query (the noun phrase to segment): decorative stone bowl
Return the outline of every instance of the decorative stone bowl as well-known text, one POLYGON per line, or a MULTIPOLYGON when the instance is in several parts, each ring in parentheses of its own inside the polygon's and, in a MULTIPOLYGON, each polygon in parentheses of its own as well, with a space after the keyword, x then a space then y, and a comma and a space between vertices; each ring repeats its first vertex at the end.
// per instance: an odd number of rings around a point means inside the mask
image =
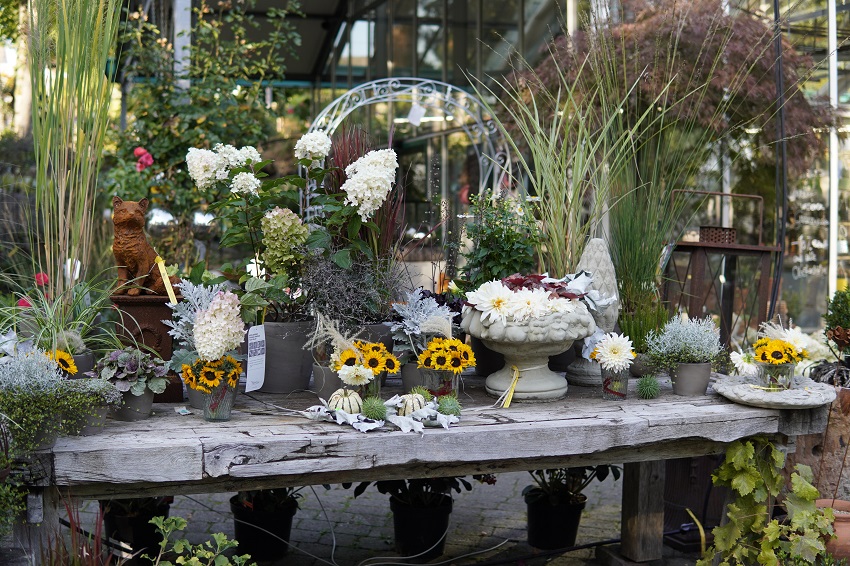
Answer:
POLYGON ((548 356, 560 354, 570 348, 575 340, 592 335, 596 328, 594 320, 583 303, 579 303, 573 312, 563 313, 558 312, 520 322, 510 321, 483 322, 480 311, 469 309, 463 316, 460 327, 466 332, 480 339, 488 347, 505 355, 505 367, 489 376, 485 383, 487 393, 499 398, 510 386, 514 378, 514 367, 519 368, 520 376, 512 399, 519 401, 550 401, 562 398, 567 394, 568 384, 564 377, 548 369, 548 356))

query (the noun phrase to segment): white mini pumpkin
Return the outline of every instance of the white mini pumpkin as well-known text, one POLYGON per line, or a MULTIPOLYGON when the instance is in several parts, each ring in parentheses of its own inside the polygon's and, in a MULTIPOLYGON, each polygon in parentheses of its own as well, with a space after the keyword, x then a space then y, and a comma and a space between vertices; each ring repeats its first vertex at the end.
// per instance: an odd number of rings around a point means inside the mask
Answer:
POLYGON ((334 392, 331 396, 328 402, 328 408, 334 410, 341 410, 350 414, 356 414, 361 412, 362 408, 362 400, 359 394, 355 391, 342 388, 334 392))
POLYGON ((401 396, 402 404, 398 409, 398 414, 401 416, 408 416, 412 413, 424 407, 426 403, 425 398, 419 394, 406 394, 401 396))

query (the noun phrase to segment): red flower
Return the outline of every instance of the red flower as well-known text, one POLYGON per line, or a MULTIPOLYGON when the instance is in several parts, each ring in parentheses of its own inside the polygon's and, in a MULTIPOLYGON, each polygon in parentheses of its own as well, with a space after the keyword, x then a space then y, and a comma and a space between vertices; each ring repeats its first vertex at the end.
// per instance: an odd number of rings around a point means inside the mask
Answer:
POLYGON ((32 306, 30 302, 25 298, 20 298, 17 302, 17 306, 27 308, 32 306))
POLYGON ((150 153, 144 148, 140 146, 134 149, 134 157, 139 158, 146 154, 150 153))
POLYGON ((49 283, 49 279, 47 274, 42 272, 40 272, 35 275, 35 282, 37 286, 44 286, 48 284, 49 283))
POLYGON ((146 152, 140 156, 136 164, 136 168, 138 172, 142 171, 153 164, 154 160, 150 153, 146 152))

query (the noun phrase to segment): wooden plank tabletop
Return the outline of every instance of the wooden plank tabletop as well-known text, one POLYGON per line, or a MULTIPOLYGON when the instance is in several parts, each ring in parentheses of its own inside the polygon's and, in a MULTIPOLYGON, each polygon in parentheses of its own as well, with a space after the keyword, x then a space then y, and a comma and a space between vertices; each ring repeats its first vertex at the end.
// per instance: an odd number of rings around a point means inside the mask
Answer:
MULTIPOLYGON (((422 434, 404 433, 392 427, 363 434, 349 427, 284 415, 272 405, 300 411, 317 402, 313 393, 238 395, 231 421, 213 424, 203 420, 201 410, 190 416, 180 416, 174 409, 182 405, 156 404, 151 418, 132 423, 109 420, 103 432, 92 437, 61 437, 52 452, 44 454, 45 477, 41 483, 57 485, 74 495, 86 497, 161 495, 411 477, 430 477, 489 472, 516 471, 568 465, 633 462, 718 453, 732 440, 759 434, 792 436, 824 430, 828 408, 794 411, 754 408, 733 404, 711 392, 698 398, 673 396, 668 381, 662 381, 662 397, 647 402, 636 398, 633 379, 628 400, 620 402, 602 400, 599 389, 571 386, 567 398, 556 402, 532 404, 515 403, 508 409, 492 408, 494 400, 483 393, 483 379, 464 375, 464 389, 460 396, 464 409, 460 424, 449 429, 429 428, 422 434)), ((400 382, 390 379, 383 391, 384 399, 401 391, 400 382)))

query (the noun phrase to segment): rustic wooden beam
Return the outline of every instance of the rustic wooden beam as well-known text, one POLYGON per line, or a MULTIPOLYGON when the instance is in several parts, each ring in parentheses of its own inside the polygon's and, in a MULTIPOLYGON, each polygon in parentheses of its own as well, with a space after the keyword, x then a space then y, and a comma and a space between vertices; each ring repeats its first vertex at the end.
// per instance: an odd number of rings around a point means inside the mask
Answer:
POLYGON ((635 562, 647 562, 661 559, 663 548, 665 464, 662 459, 653 461, 626 463, 624 469, 621 523, 622 540, 620 551, 624 557, 635 562))

